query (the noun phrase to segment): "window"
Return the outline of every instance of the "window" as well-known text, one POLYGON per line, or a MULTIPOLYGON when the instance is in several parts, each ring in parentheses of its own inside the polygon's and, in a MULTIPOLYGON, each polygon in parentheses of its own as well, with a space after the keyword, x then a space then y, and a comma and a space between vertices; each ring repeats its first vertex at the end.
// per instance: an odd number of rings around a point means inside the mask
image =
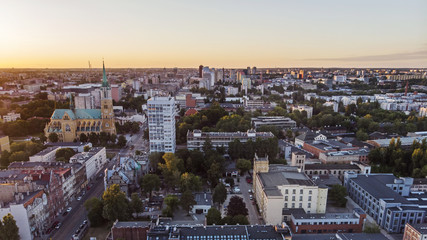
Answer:
POLYGON ((308 201, 311 201, 312 200, 310 195, 308 198, 308 201))
POLYGON ((303 201, 303 197, 301 195, 299 198, 299 201, 303 201))
POLYGON ((312 190, 309 190, 309 194, 311 195, 312 194, 312 190))
POLYGON ((292 201, 295 201, 295 196, 292 196, 292 201))
POLYGON ((310 208, 311 208, 311 203, 308 203, 307 207, 310 208))
POLYGON ((300 189, 300 194, 303 194, 303 189, 300 189))
POLYGON ((285 194, 288 194, 288 189, 285 189, 285 194))
POLYGON ((293 189, 293 194, 296 194, 296 189, 293 189))
POLYGON ((288 201, 288 196, 285 196, 285 201, 288 201))

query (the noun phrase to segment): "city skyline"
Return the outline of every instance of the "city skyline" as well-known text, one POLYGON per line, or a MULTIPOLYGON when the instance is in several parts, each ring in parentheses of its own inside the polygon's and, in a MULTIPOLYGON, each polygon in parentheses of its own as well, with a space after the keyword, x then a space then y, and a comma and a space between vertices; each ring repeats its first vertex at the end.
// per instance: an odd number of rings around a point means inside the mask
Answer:
POLYGON ((46 1, 42 4, 30 1, 20 2, 6 1, 0 10, 0 35, 0 53, 0 68, 88 68, 88 59, 94 68, 101 68, 101 58, 106 58, 108 68, 161 68, 166 67, 195 68, 200 64, 217 67, 236 68, 255 66, 259 68, 306 67, 352 67, 356 68, 371 67, 419 68, 427 67, 427 32, 422 30, 427 28, 427 1, 359 1, 345 4, 338 0, 321 1, 270 1, 217 1, 209 3, 197 1, 123 2, 104 1, 63 3, 54 1, 46 1))

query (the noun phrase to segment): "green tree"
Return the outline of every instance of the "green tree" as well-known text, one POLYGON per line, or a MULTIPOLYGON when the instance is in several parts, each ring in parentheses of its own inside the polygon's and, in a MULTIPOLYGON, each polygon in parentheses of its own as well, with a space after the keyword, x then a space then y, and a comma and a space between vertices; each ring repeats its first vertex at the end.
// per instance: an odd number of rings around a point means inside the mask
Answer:
POLYGON ((159 152, 154 152, 149 155, 150 168, 154 171, 157 171, 158 165, 161 161, 162 159, 163 153, 159 152))
POLYGON ((127 142, 127 141, 124 135, 120 135, 118 138, 117 145, 122 148, 125 146, 126 146, 127 142))
POLYGON ((10 162, 9 161, 10 155, 11 155, 9 151, 5 150, 6 151, 2 151, 0 158, 0 165, 4 167, 7 167, 8 166, 10 162))
POLYGON ((187 213, 189 216, 189 213, 192 208, 196 203, 194 196, 190 190, 187 190, 183 192, 181 196, 180 203, 182 207, 187 213))
POLYGON ((141 200, 137 193, 132 193, 131 197, 130 206, 131 212, 138 213, 142 212, 143 210, 143 205, 141 200))
POLYGON ((202 183, 200 177, 195 175, 187 172, 182 174, 180 180, 181 188, 181 192, 184 192, 188 190, 193 191, 200 191, 202 187, 202 183))
POLYGON ((105 221, 105 220, 102 214, 103 212, 103 201, 98 198, 94 197, 89 199, 84 203, 84 205, 88 213, 88 218, 92 227, 96 227, 102 225, 105 221))
POLYGON ((248 210, 246 207, 246 205, 242 198, 238 196, 234 196, 232 197, 231 197, 227 210, 227 215, 230 216, 235 217, 233 216, 242 215, 247 216, 248 214, 248 210))
POLYGON ((14 240, 19 240, 20 238, 19 233, 19 229, 16 223, 12 214, 9 213, 3 217, 2 229, 1 234, 1 239, 14 240))
POLYGON ((214 203, 223 204, 225 201, 227 197, 227 190, 224 184, 220 183, 214 188, 213 193, 213 197, 212 195, 213 201, 214 203))
POLYGON ((221 222, 221 215, 220 211, 215 208, 210 208, 206 216, 207 225, 212 225, 214 224, 219 225, 221 222))
POLYGON ((219 163, 213 162, 215 163, 212 163, 210 168, 207 172, 208 178, 209 183, 210 181, 211 188, 213 188, 218 184, 219 180, 221 177, 222 176, 221 167, 219 163))
POLYGON ((141 178, 140 181, 141 188, 143 189, 145 193, 148 193, 150 198, 151 198, 152 192, 153 190, 157 190, 160 186, 161 183, 160 180, 159 176, 158 176, 154 174, 147 174, 141 178))
POLYGON ((63 158, 65 162, 69 162, 70 158, 75 155, 75 151, 73 149, 69 148, 61 148, 57 150, 55 156, 58 162, 58 158, 63 158))
POLYGON ((59 138, 57 134, 55 133, 50 133, 48 136, 48 138, 50 142, 55 143, 59 141, 59 138))
POLYGON ((244 215, 238 215, 234 216, 232 220, 233 220, 233 224, 235 225, 239 224, 240 225, 249 225, 249 223, 248 218, 244 215))
POLYGON ((124 192, 121 191, 118 184, 113 184, 104 192, 102 197, 104 202, 103 213, 103 217, 110 221, 114 221, 118 219, 120 221, 124 221, 129 219, 129 202, 124 192))
POLYGON ((169 217, 173 217, 174 212, 176 211, 179 205, 179 200, 177 196, 173 195, 169 195, 165 197, 164 201, 166 205, 166 207, 163 211, 163 214, 169 217))
POLYGON ((345 187, 341 185, 337 184, 335 185, 333 185, 331 191, 330 189, 329 195, 334 202, 334 205, 340 207, 345 207, 347 202, 346 195, 347 197, 347 191, 345 187))
POLYGON ((81 133, 79 136, 79 140, 82 142, 87 142, 88 141, 88 137, 85 133, 81 133))
POLYGON ((9 160, 10 164, 11 162, 15 162, 28 161, 29 159, 29 155, 24 151, 17 151, 19 152, 14 152, 10 155, 9 160))
POLYGON ((357 131, 356 134, 356 138, 361 141, 365 141, 369 139, 369 135, 361 129, 357 131))
POLYGON ((236 168, 239 169, 241 174, 245 174, 244 173, 252 168, 252 165, 250 160, 244 159, 240 158, 242 159, 238 159, 236 163, 236 168))
POLYGON ((84 148, 84 152, 89 152, 90 149, 92 149, 88 146, 85 146, 84 148))

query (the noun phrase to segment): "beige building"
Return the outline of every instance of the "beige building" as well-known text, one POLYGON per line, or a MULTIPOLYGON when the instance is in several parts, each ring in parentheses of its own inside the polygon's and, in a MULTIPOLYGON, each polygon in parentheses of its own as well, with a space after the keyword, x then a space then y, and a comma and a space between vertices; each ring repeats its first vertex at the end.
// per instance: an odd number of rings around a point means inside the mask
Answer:
POLYGON ((275 164, 269 165, 268 158, 259 158, 255 155, 253 172, 254 174, 253 181, 254 195, 261 213, 266 224, 273 225, 281 224, 284 220, 283 211, 284 208, 302 208, 308 213, 325 213, 326 208, 327 196, 328 190, 326 186, 317 186, 305 173, 299 172, 298 168, 275 164))
POLYGON ((10 152, 10 143, 9 138, 8 136, 0 135, 0 154, 2 151, 6 151, 10 152))

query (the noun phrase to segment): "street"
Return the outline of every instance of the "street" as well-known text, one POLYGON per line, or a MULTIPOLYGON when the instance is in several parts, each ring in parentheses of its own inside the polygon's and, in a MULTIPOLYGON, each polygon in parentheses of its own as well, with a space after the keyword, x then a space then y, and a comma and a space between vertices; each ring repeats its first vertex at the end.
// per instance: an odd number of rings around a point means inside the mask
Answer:
MULTIPOLYGON (((85 201, 93 197, 101 197, 104 191, 104 178, 98 178, 93 181, 88 183, 93 185, 82 198, 80 201, 75 200, 68 206, 72 206, 72 211, 65 216, 60 215, 55 221, 59 221, 63 225, 59 229, 55 229, 49 236, 45 236, 44 239, 65 240, 71 239, 72 236, 82 223, 83 221, 87 219, 87 213, 84 204, 85 201)), ((118 154, 111 160, 102 169, 108 168, 111 169, 115 165, 119 164, 119 156, 125 156, 132 153, 136 150, 140 150, 144 151, 145 149, 143 137, 143 128, 141 131, 128 138, 128 144, 126 148, 119 151, 111 151, 107 150, 107 152, 114 152, 118 154), (136 146, 132 151, 130 146, 136 146)), ((103 170, 96 174, 102 173, 103 175, 103 170)))

